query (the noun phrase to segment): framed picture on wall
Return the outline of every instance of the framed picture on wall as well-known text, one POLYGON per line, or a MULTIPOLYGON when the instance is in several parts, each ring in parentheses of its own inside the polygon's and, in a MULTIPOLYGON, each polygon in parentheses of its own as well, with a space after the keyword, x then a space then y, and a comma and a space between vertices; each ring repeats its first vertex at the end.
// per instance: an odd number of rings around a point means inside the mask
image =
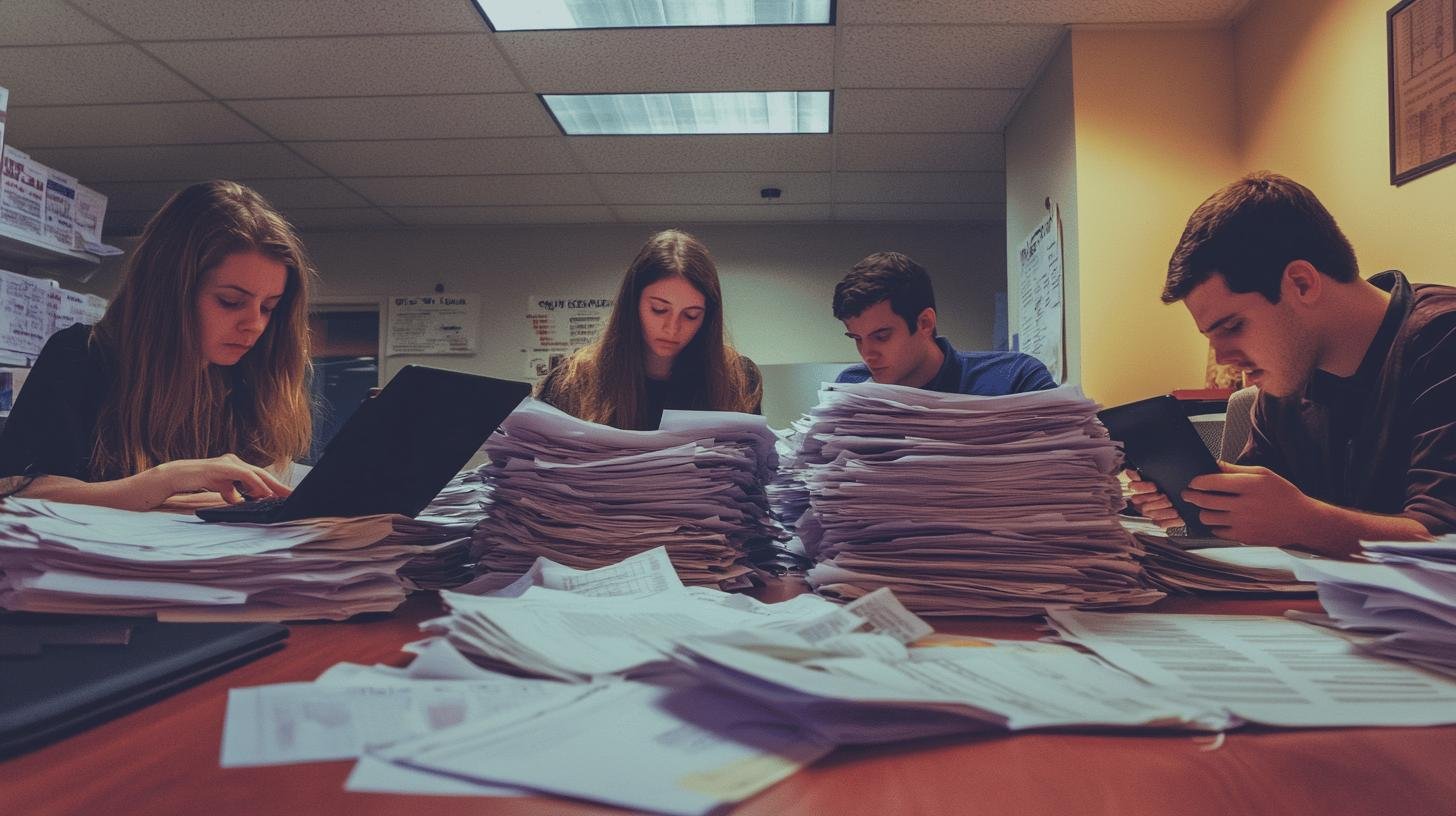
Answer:
POLYGON ((1390 153, 1391 183, 1397 186, 1456 161, 1456 0, 1403 0, 1387 12, 1390 153))

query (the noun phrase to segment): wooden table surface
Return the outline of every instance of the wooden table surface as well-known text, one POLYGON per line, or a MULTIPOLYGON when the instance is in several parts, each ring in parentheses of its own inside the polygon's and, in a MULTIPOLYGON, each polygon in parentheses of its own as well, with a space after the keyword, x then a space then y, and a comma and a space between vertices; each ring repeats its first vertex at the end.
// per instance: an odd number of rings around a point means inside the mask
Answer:
MULTIPOLYGON (((1056 814, 1177 814, 1181 816, 1245 814, 1456 814, 1456 728, 1285 730, 1247 728, 1232 732, 1215 750, 1208 735, 1053 733, 946 738, 883 747, 843 749, 734 809, 734 814, 1056 814)), ((227 693, 230 687, 312 680, 338 661, 407 663, 399 646, 418 637, 417 622, 440 611, 432 595, 414 597, 395 614, 362 621, 295 625, 285 649, 56 744, 0 763, 0 815, 35 816, 50 814, 299 814, 306 816, 427 812, 433 816, 460 814, 556 814, 623 813, 613 808, 550 798, 423 797, 349 793, 342 788, 351 761, 225 770, 217 766, 227 693)), ((1278 614, 1287 608, 1317 609, 1313 601, 1198 601, 1174 598, 1151 611, 1278 614)), ((1032 621, 934 620, 939 631, 995 637, 1034 637, 1040 634, 1032 621)))

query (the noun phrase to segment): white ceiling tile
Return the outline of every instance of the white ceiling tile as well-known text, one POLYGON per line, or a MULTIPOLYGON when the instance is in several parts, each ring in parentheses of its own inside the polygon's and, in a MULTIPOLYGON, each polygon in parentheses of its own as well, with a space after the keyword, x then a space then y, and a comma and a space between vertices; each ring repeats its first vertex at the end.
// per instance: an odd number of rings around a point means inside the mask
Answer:
POLYGON ((372 138, 381 139, 408 139, 516 136, 550 136, 560 133, 536 95, 530 94, 454 94, 410 97, 362 97, 232 101, 229 105, 272 135, 282 140, 315 140, 372 138))
POLYGON ((361 2, 357 0, 168 0, 77 0, 78 5, 128 36, 136 40, 221 39, 285 36, 486 31, 487 27, 469 0, 409 0, 405 2, 361 2))
POLYGON ((381 210, 374 208, 297 208, 285 210, 283 214, 297 228, 304 231, 369 227, 397 227, 402 226, 397 221, 381 210))
POLYGON ((999 132, 1013 105, 1021 92, 1016 89, 845 89, 835 93, 834 130, 839 133, 872 132, 999 132))
MULTIPOLYGON (((369 202, 336 180, 325 178, 297 178, 293 179, 259 179, 242 182, 262 195, 277 208, 328 208, 367 207, 369 202)), ((121 210, 158 209, 175 192, 189 185, 193 181, 162 181, 158 182, 105 182, 94 186, 109 197, 108 207, 121 210)))
POLYGON ((1096 0, 1019 0, 1013 3, 1002 0, 838 0, 836 18, 839 25, 886 24, 1101 23, 1205 22, 1233 20, 1249 0, 1096 0))
POLYGON ((1017 88, 1026 86, 1060 39, 1061 29, 1054 26, 1006 26, 863 26, 842 29, 837 78, 838 87, 889 88, 940 88, 944 87, 1017 88))
POLYGON ((1005 166, 1002 134, 842 134, 837 137, 838 156, 837 169, 841 171, 999 171, 1005 166))
POLYGON ((788 27, 674 28, 505 33, 497 34, 497 41, 532 89, 544 93, 747 90, 825 90, 833 87, 834 29, 828 26, 788 27))
POLYGON ((540 224, 551 223, 595 223, 615 221, 614 216, 609 208, 602 206, 523 206, 519 207, 446 207, 390 208, 390 214, 410 225, 540 224))
POLYGON ((0 76, 11 93, 11 106, 94 104, 202 99, 206 96, 131 44, 90 45, 0 48, 0 76))
POLYGON ((10 2, 0 2, 0 45, 47 45, 51 44, 112 42, 122 39, 58 0, 10 0, 10 2))
POLYGON ((904 202, 940 203, 981 202, 1005 202, 1005 175, 998 172, 957 173, 953 172, 907 173, 865 173, 841 172, 834 175, 834 199, 836 203, 881 203, 904 202))
POLYGON ((75 146, 119 146, 173 144, 192 144, 267 141, 269 137, 217 102, 179 102, 120 105, 93 105, 69 107, 15 107, 11 109, 7 137, 32 148, 75 146))
POLYGON ((569 173, 577 170, 561 137, 532 138, 313 142, 291 143, 292 147, 331 174, 340 177, 373 176, 436 176, 569 173))
POLYGON ((583 174, 563 175, 511 175, 369 178, 348 179, 347 183, 377 205, 389 207, 431 206, 436 207, 477 206, 564 205, 598 204, 602 201, 593 189, 589 177, 583 174))
POLYGON ((168 64, 216 96, 227 99, 386 95, 391 94, 477 93, 525 91, 495 47, 490 34, 456 34, 149 43, 146 47, 168 64))
POLYGON ((1005 206, 1001 204, 926 204, 903 203, 899 204, 834 204, 834 219, 841 221, 1005 221, 1005 206))
POLYGON ((664 206, 618 206, 614 208, 621 220, 634 223, 653 223, 666 227, 677 224, 716 222, 769 222, 828 221, 832 219, 831 204, 775 204, 766 202, 755 205, 686 205, 664 206))
POLYGON ((764 202, 759 192, 764 188, 773 187, 783 191, 778 204, 822 203, 830 201, 830 173, 647 173, 643 174, 601 174, 593 177, 606 202, 613 204, 657 205, 672 204, 725 204, 755 205, 764 202))
POLYGON ((680 136, 578 137, 569 139, 571 150, 580 158, 586 170, 601 173, 626 172, 666 172, 723 171, 759 172, 817 172, 830 170, 833 162, 833 137, 826 135, 775 135, 771 136, 680 136))
POLYGON ((257 144, 81 148, 52 148, 34 151, 32 155, 39 160, 77 177, 83 182, 171 180, 205 178, 230 178, 234 179, 320 176, 319 172, 280 145, 261 143, 257 144))

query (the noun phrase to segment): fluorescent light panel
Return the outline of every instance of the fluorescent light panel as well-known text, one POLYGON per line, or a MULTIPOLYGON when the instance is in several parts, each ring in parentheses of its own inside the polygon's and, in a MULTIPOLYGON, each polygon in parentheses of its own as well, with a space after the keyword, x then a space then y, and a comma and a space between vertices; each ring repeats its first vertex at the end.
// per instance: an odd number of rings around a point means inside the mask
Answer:
POLYGON ((830 91, 772 91, 768 92, 744 92, 542 95, 543 100, 567 135, 648 135, 828 133, 830 128, 830 91))
POLYGON ((495 31, 608 28, 785 25, 824 25, 833 22, 833 0, 474 0, 495 31))

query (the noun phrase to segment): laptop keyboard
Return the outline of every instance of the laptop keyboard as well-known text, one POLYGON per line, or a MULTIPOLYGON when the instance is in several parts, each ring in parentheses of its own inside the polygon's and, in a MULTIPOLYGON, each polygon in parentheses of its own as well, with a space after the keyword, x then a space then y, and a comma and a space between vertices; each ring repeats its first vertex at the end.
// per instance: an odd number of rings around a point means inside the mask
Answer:
POLYGON ((250 500, 235 504, 201 509, 196 512, 197 516, 208 521, 214 521, 243 523, 247 522, 264 523, 269 522, 286 501, 286 497, 271 497, 262 499, 250 500))

